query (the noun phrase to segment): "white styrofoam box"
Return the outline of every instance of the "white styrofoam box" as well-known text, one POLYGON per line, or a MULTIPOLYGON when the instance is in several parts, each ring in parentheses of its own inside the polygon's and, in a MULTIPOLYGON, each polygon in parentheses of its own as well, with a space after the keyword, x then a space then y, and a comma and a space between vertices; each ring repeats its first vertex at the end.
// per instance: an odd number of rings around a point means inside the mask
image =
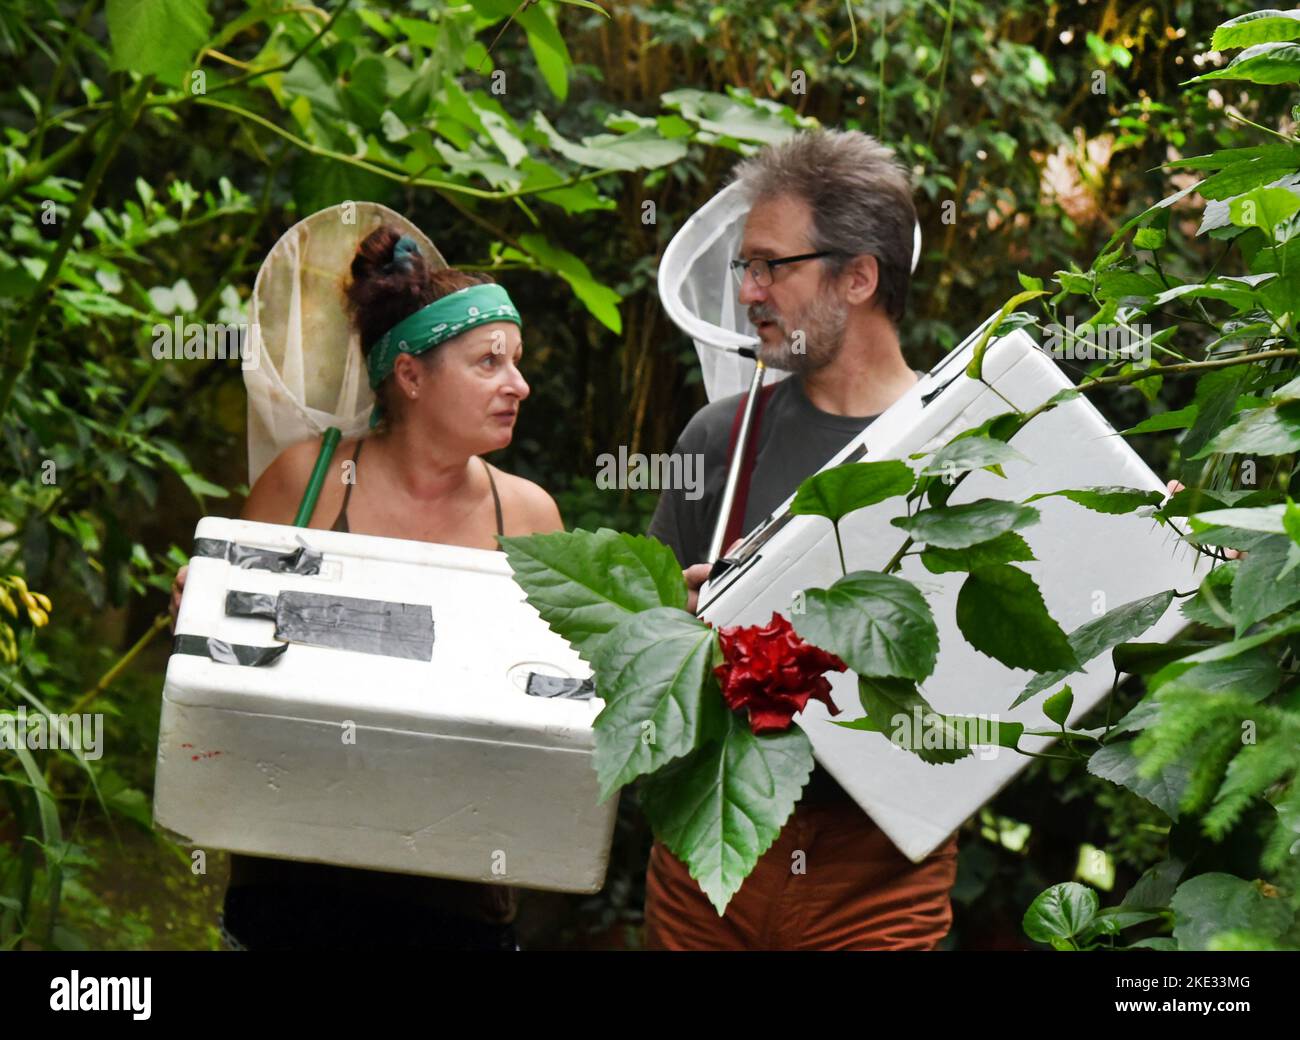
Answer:
POLYGON ((591 670, 527 603, 501 552, 210 517, 200 520, 195 537, 287 552, 304 544, 324 555, 318 575, 235 567, 224 559, 197 555, 191 562, 176 631, 243 645, 275 645, 273 620, 225 615, 229 590, 276 594, 289 590, 430 606, 434 628, 432 660, 417 660, 294 643, 273 663, 257 667, 220 663, 200 655, 173 652, 168 665, 162 703, 154 808, 155 822, 192 844, 257 855, 572 892, 595 892, 603 885, 618 797, 598 805, 592 724, 602 701, 541 697, 523 692, 529 672, 581 680, 591 670))
MULTIPOLYGON (((1102 515, 1058 496, 1035 502, 1041 521, 1020 531, 1038 561, 1015 564, 1032 575, 1051 614, 1068 634, 1111 608, 1169 589, 1185 592, 1197 587, 1207 568, 1174 528, 1137 515, 1102 515)), ((971 756, 949 765, 929 765, 879 734, 836 727, 823 704, 812 700, 797 720, 808 735, 818 760, 907 857, 918 863, 1028 765, 1029 758, 1009 749, 976 749, 971 756)), ((861 460, 900 459, 919 469, 910 454, 937 450, 954 436, 1000 413, 1030 410, 1073 384, 1027 334, 1019 330, 990 343, 983 365, 984 384, 963 374, 973 352, 975 336, 948 356, 826 466, 861 460)), ((1020 500, 1038 492, 1111 485, 1163 491, 1164 485, 1085 397, 1078 397, 1034 418, 1010 443, 1027 460, 1005 463, 1005 479, 981 470, 957 485, 949 505, 985 498, 1020 500)), ((740 562, 702 590, 699 615, 716 626, 766 624, 774 610, 788 616, 800 590, 831 585, 842 575, 831 523, 822 517, 788 515, 788 500, 731 555, 740 562)), ((1033 672, 1009 668, 970 647, 955 624, 955 604, 965 573, 932 574, 909 555, 898 573, 920 587, 932 609, 941 637, 935 673, 921 685, 928 702, 941 713, 990 715, 1034 729, 1050 728, 1040 708, 1051 689, 1009 710, 1033 672)), ((903 514, 903 499, 896 498, 850 514, 840 523, 848 571, 883 568, 907 537, 889 521, 903 514)), ((1074 692, 1073 723, 1111 691, 1114 673, 1107 652, 1066 680, 1074 692)), ((828 674, 841 722, 862 717, 854 673, 828 674)), ((1184 626, 1176 599, 1161 620, 1138 639, 1164 641, 1184 626)), ((1039 752, 1052 742, 1046 737, 1022 737, 1020 747, 1039 752)))

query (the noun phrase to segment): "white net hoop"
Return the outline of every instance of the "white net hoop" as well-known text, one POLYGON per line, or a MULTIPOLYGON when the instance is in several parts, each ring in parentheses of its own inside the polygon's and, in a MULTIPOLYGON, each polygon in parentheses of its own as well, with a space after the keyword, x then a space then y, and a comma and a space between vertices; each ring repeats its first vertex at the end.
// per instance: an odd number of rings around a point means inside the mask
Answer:
POLYGON ((365 431, 373 401, 360 345, 360 336, 349 320, 344 293, 352 260, 361 241, 381 224, 390 224, 416 240, 427 264, 434 270, 448 266, 431 241, 409 220, 385 206, 369 202, 347 202, 316 212, 295 224, 281 236, 259 269, 249 307, 249 335, 254 338, 255 362, 243 371, 248 398, 249 482, 251 486, 277 455, 290 445, 317 436, 330 426, 338 427, 346 438, 365 431))

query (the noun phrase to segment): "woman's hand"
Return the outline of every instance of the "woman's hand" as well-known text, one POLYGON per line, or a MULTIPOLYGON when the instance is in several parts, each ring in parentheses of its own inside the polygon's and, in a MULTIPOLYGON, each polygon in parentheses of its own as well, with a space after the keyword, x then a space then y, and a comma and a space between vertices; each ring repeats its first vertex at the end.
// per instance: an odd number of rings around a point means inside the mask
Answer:
MULTIPOLYGON (((1181 482, 1175 479, 1172 479, 1167 482, 1166 489, 1168 495, 1172 496, 1186 487, 1181 482)), ((1240 551, 1235 549, 1225 548, 1225 554, 1228 559, 1236 559, 1241 558, 1244 554, 1240 551)))
POLYGON ((172 623, 171 627, 174 634, 176 621, 188 571, 188 565, 184 565, 178 571, 173 581, 169 611, 172 623))

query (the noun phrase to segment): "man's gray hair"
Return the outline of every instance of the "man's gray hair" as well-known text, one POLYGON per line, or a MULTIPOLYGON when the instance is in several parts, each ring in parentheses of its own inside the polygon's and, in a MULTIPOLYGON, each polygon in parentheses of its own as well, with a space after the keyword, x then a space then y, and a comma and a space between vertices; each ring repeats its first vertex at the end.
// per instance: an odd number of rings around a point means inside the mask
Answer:
POLYGON ((910 284, 916 217, 909 172, 891 149, 861 131, 820 130, 800 133, 781 143, 768 146, 735 167, 734 174, 750 204, 788 194, 806 201, 812 212, 812 250, 842 254, 822 259, 833 276, 840 273, 852 258, 866 253, 877 258, 879 270, 878 300, 895 325, 903 318, 910 284))

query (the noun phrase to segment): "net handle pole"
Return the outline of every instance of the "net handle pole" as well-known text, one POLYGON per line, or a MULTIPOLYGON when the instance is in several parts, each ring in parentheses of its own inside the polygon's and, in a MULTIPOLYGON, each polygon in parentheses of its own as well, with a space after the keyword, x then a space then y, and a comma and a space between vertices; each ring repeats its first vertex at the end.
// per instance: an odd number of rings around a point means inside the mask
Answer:
POLYGON ((341 437, 341 430, 336 427, 328 427, 323 434, 320 452, 314 466, 293 523, 297 527, 306 527, 314 511, 327 474, 328 468, 341 437))
POLYGON ((740 474, 744 464, 753 416, 760 397, 765 371, 764 363, 756 358, 756 365, 726 480, 720 509, 709 548, 707 560, 713 562, 720 558, 727 547, 723 545, 735 499, 740 474))

